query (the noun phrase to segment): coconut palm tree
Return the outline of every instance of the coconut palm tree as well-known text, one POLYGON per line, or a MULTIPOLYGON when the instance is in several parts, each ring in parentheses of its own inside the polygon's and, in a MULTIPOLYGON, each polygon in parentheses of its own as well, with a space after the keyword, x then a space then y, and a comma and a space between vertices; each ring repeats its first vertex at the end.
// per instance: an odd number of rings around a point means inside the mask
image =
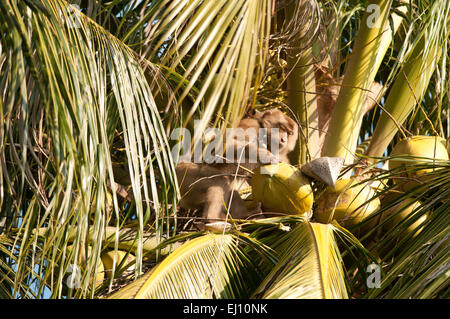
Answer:
POLYGON ((0 297, 5 298, 434 298, 449 297, 450 161, 436 156, 438 147, 448 150, 450 125, 449 66, 450 4, 445 0, 372 0, 368 1, 270 0, 146 0, 120 1, 8 0, 0 2, 0 297), (174 168, 180 152, 175 127, 193 128, 192 146, 198 146, 207 127, 233 127, 248 110, 279 107, 299 123, 299 141, 291 159, 298 168, 320 157, 337 157, 345 159, 339 179, 354 179, 353 187, 370 188, 370 196, 359 202, 355 211, 377 201, 377 209, 368 217, 351 224, 337 219, 336 205, 320 224, 318 215, 333 191, 320 180, 310 179, 315 201, 310 216, 285 215, 252 221, 233 220, 230 231, 194 231, 191 223, 196 219, 176 206, 180 198, 174 168), (395 144, 416 135, 434 136, 431 154, 402 153, 395 144))

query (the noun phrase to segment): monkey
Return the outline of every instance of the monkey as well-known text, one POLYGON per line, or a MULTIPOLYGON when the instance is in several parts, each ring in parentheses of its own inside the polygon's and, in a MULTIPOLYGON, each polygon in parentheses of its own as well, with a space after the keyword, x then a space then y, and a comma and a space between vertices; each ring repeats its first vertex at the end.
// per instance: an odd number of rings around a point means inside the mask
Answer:
MULTIPOLYGON (((245 150, 245 157, 240 161, 235 157, 224 163, 199 164, 182 162, 177 165, 176 172, 182 198, 178 206, 187 209, 202 209, 202 217, 208 222, 225 219, 227 206, 232 218, 244 219, 250 216, 243 200, 238 193, 240 189, 250 186, 251 173, 258 165, 282 161, 289 163, 288 155, 295 147, 298 136, 298 127, 297 123, 278 109, 273 109, 248 115, 239 122, 236 133, 232 135, 231 144, 225 147, 233 147, 236 155, 241 150, 245 150), (256 140, 260 137, 259 128, 267 129, 267 145, 259 145, 256 140), (254 163, 249 161, 249 156, 253 151, 258 153, 258 161, 254 163), (278 155, 274 154, 269 150, 278 142, 278 155), (274 134, 274 128, 278 129, 278 135, 274 134)), ((256 211, 260 210, 259 205, 256 211)))
POLYGON ((226 211, 225 207, 230 204, 229 210, 232 214, 233 218, 242 219, 246 218, 248 214, 247 209, 243 200, 235 190, 230 186, 233 181, 233 176, 217 167, 207 164, 200 164, 183 162, 177 165, 176 172, 180 188, 181 198, 179 206, 186 209, 202 209, 202 216, 207 222, 211 222, 225 219, 226 211))
POLYGON ((278 138, 279 150, 278 155, 279 161, 283 162, 290 163, 287 155, 295 148, 298 136, 298 126, 296 122, 288 116, 278 109, 273 109, 258 113, 254 115, 260 122, 262 127, 268 130, 269 141, 273 141, 271 137, 271 130, 274 128, 278 128, 278 138))
MULTIPOLYGON (((287 155, 295 148, 298 135, 298 127, 297 123, 278 109, 271 109, 263 112, 256 112, 245 117, 240 121, 237 127, 239 129, 232 137, 232 143, 234 158, 227 159, 226 163, 215 163, 210 164, 220 170, 224 173, 233 174, 237 173, 246 175, 248 179, 252 175, 248 173, 261 164, 283 162, 290 163, 287 155), (261 133, 266 135, 266 145, 262 144, 259 138, 261 133), (257 155, 260 161, 250 161, 249 154, 257 155), (245 158, 240 158, 240 151, 244 152, 245 158), (274 147, 278 147, 278 152, 274 152, 274 147), (266 131, 260 132, 261 128, 266 129, 266 131), (278 129, 277 136, 274 129, 278 129)), ((234 185, 235 189, 238 190, 251 186, 240 177, 234 185)))

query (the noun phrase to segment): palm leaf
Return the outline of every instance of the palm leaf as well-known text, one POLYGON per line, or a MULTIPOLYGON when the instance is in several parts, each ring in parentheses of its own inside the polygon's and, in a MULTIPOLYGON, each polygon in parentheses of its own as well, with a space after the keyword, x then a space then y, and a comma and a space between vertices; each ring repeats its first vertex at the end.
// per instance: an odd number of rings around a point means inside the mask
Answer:
MULTIPOLYGON (((380 1, 370 1, 370 4, 377 6, 379 13, 376 23, 371 23, 371 14, 368 10, 360 22, 360 28, 356 37, 353 49, 347 64, 342 85, 331 120, 323 151, 323 155, 342 157, 349 163, 353 162, 352 154, 356 148, 363 115, 364 105, 367 92, 374 80, 382 59, 388 48, 392 40, 392 34, 396 31, 389 29, 388 19, 393 0, 382 0, 380 1)), ((394 17, 401 21, 398 15, 394 17)))
MULTIPOLYGON (((16 290, 31 271, 26 266, 30 261, 39 265, 40 277, 46 277, 56 266, 55 262, 66 263, 65 254, 60 253, 67 245, 69 233, 76 231, 75 246, 87 248, 87 234, 93 233, 94 254, 86 266, 87 273, 94 276, 102 247, 101 240, 108 222, 116 225, 115 244, 117 248, 122 216, 116 193, 111 191, 115 184, 112 166, 112 142, 116 136, 122 136, 136 205, 135 216, 139 226, 136 233, 137 275, 142 269, 143 224, 148 221, 152 210, 161 218, 168 210, 169 199, 176 203, 176 196, 169 195, 177 186, 170 152, 158 111, 143 70, 134 53, 120 41, 80 12, 61 0, 39 1, 7 1, 0 4, 0 32, 4 35, 1 41, 0 89, 4 93, 0 110, 1 185, 6 191, 0 197, 1 212, 8 212, 4 229, 8 232, 18 226, 13 253, 17 258, 17 269, 14 286, 16 290), (46 226, 51 233, 37 246, 37 233, 32 229, 46 226), (104 204, 110 194, 112 210, 104 204)), ((161 237, 162 227, 157 217, 156 234, 161 237)), ((80 294, 87 295, 87 281, 80 294)), ((45 285, 41 281, 39 290, 45 285)))
MULTIPOLYGON (((375 157, 382 156, 397 132, 399 131, 405 136, 405 131, 403 126, 411 113, 424 113, 424 121, 431 122, 423 108, 422 101, 427 91, 432 75, 435 70, 442 55, 447 54, 444 40, 449 38, 450 14, 450 7, 448 1, 435 1, 432 6, 420 14, 424 14, 422 29, 414 40, 411 46, 407 52, 402 52, 399 57, 401 62, 401 68, 392 85, 382 113, 373 133, 370 144, 366 152, 366 155, 375 157), (416 108, 416 112, 412 111, 416 108)), ((436 129, 434 129, 432 134, 437 135, 436 129)), ((430 127, 434 128, 433 123, 430 127)), ((445 69, 443 75, 446 75, 445 69)))
MULTIPOLYGON (((200 116, 194 134, 194 144, 200 141, 201 135, 213 119, 215 127, 221 120, 227 126, 236 124, 248 106, 254 107, 256 92, 262 78, 262 73, 265 66, 270 28, 271 0, 253 1, 249 0, 187 1, 165 1, 152 1, 145 11, 144 18, 138 25, 149 23, 145 29, 144 57, 151 58, 158 56, 158 63, 182 76, 189 83, 178 83, 174 91, 176 99, 176 107, 170 109, 174 116, 183 116, 184 127, 196 112, 200 116), (198 89, 198 93, 192 105, 182 114, 182 102, 189 93, 198 89)), ((130 30, 131 35, 136 31, 130 30)))
POLYGON ((282 248, 283 253, 278 263, 255 292, 255 297, 270 298, 348 298, 347 293, 341 258, 333 233, 335 231, 334 226, 305 221, 297 226, 285 235, 285 244, 282 248))
POLYGON ((167 298, 232 298, 243 297, 252 284, 253 277, 245 275, 253 272, 257 272, 238 245, 239 241, 235 235, 208 234, 189 241, 176 250, 147 274, 135 282, 121 289, 110 297, 114 299, 167 298))
MULTIPOLYGON (((443 295, 448 285, 448 272, 450 268, 449 259, 450 250, 448 246, 448 240, 450 229, 450 217, 448 213, 450 209, 449 192, 448 186, 450 173, 448 163, 436 164, 412 165, 408 167, 408 171, 416 171, 426 168, 435 167, 436 170, 425 175, 427 181, 424 185, 419 185, 407 193, 399 193, 395 199, 383 205, 377 215, 382 216, 394 207, 411 199, 420 203, 410 214, 407 219, 401 222, 388 232, 383 230, 384 225, 389 222, 389 218, 384 218, 365 236, 375 242, 370 249, 380 256, 385 275, 382 279, 380 288, 367 291, 364 297, 371 298, 385 297, 390 298, 435 298, 443 295), (407 230, 414 223, 426 213, 428 218, 414 229, 407 230)), ((396 170, 386 172, 386 176, 393 178, 398 178, 399 174, 396 170)), ((392 185, 384 190, 381 194, 391 193, 396 190, 396 186, 392 185)), ((398 210, 395 214, 401 214, 402 210, 398 210)))

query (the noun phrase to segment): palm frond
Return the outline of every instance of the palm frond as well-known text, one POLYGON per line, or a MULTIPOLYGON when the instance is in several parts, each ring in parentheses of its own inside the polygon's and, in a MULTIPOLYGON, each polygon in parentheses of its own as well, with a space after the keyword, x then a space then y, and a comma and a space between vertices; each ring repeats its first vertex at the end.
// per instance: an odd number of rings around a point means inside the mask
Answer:
POLYGON ((381 198, 382 207, 377 212, 350 230, 357 233, 361 241, 378 259, 377 263, 383 268, 380 288, 364 289, 363 298, 429 298, 442 297, 448 284, 448 273, 450 266, 448 259, 450 251, 448 245, 448 239, 450 231, 450 217, 448 213, 450 209, 450 190, 448 186, 450 182, 450 167, 448 161, 444 161, 432 163, 414 164, 411 157, 411 164, 407 168, 407 173, 402 169, 396 169, 388 170, 364 181, 388 180, 388 186, 380 190, 377 196, 381 198), (401 191, 401 184, 414 181, 418 184, 407 192, 401 191), (425 169, 430 171, 417 178, 406 177, 406 174, 412 174, 425 169))
POLYGON ((341 256, 339 251, 333 234, 335 226, 305 221, 297 226, 285 235, 284 253, 282 254, 278 263, 255 292, 255 297, 270 298, 347 298, 347 292, 343 270, 341 256))
POLYGON ((136 299, 161 298, 242 298, 249 294, 253 282, 257 277, 251 276, 252 272, 257 274, 257 269, 252 265, 239 245, 239 237, 229 234, 225 235, 219 234, 208 234, 187 242, 171 254, 147 274, 135 282, 123 288, 109 298, 115 299, 132 298, 136 299))
MULTIPOLYGON (((399 62, 394 69, 400 68, 392 85, 381 115, 377 123, 371 139, 371 142, 366 152, 367 156, 382 156, 395 135, 399 131, 406 137, 405 123, 411 113, 410 122, 413 122, 417 113, 423 115, 423 121, 430 122, 427 113, 423 108, 422 101, 428 89, 431 78, 442 56, 447 55, 445 43, 449 36, 450 18, 450 7, 448 1, 435 1, 431 7, 425 9, 420 14, 424 16, 421 20, 421 28, 416 37, 411 40, 412 44, 408 47, 409 41, 404 42, 404 46, 398 57, 399 62)), ((432 135, 439 135, 436 129, 431 122, 432 135)), ((443 75, 447 73, 444 68, 443 75)))
MULTIPOLYGON (((51 272, 56 258, 64 264, 66 256, 59 251, 66 248, 69 233, 76 229, 75 247, 87 247, 87 234, 94 232, 93 239, 94 254, 86 268, 87 273, 94 274, 101 250, 101 239, 108 224, 112 223, 118 230, 123 218, 116 193, 112 162, 112 142, 116 136, 122 136, 136 205, 135 217, 140 225, 136 234, 137 274, 142 270, 143 226, 153 211, 160 218, 169 213, 168 205, 170 200, 176 203, 176 191, 176 180, 170 152, 158 111, 143 70, 135 55, 129 48, 82 13, 62 0, 40 1, 9 1, 0 3, 1 60, 0 71, 2 99, 0 118, 1 189, 0 204, 2 212, 7 212, 5 229, 8 233, 12 227, 18 227, 12 254, 17 255, 17 269, 14 286, 15 290, 30 271, 25 267, 29 262, 39 264, 40 277, 45 277, 51 272), (32 229, 46 226, 51 233, 42 243, 37 244, 37 235, 32 229), (109 196, 112 209, 106 205, 109 196), (34 256, 30 261, 27 256, 34 256)), ((157 235, 161 236, 163 228, 156 218, 157 235)), ((81 294, 87 295, 86 285, 81 294)), ((117 248, 118 232, 115 243, 117 248)))
POLYGON ((209 125, 216 127, 219 123, 225 127, 236 124, 247 108, 255 106, 256 93, 261 81, 268 53, 268 44, 272 1, 229 0, 209 1, 198 0, 192 1, 165 1, 153 1, 145 10, 143 23, 148 23, 144 30, 146 38, 142 55, 149 58, 158 57, 158 64, 181 75, 188 83, 175 83, 174 98, 176 97, 176 107, 170 109, 174 117, 182 117, 185 127, 195 113, 199 120, 194 133, 194 144, 200 141, 201 135, 209 125), (189 107, 182 107, 184 99, 194 90, 199 90, 189 107))
MULTIPOLYGON (((368 9, 361 21, 360 26, 351 54, 349 55, 342 84, 330 124, 324 147, 323 154, 327 156, 335 156, 342 157, 349 163, 353 162, 352 154, 356 149, 361 125, 367 92, 375 79, 376 74, 384 56, 392 40, 392 35, 396 30, 391 30, 388 20, 393 0, 387 0, 385 1, 370 1, 370 5, 376 5, 379 11, 376 23, 371 21, 371 14, 368 9)), ((396 18, 401 21, 397 15, 396 18)))

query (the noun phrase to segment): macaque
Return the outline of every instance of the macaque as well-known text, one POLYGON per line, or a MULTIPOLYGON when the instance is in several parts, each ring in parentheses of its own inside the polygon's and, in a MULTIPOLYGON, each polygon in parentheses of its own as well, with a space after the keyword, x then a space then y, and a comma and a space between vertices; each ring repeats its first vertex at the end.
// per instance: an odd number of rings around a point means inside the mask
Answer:
POLYGON ((273 109, 275 110, 270 110, 256 114, 255 116, 259 119, 261 127, 266 128, 268 131, 269 141, 272 141, 271 135, 272 136, 271 132, 273 128, 278 128, 278 142, 279 146, 278 155, 279 161, 288 163, 290 162, 287 155, 295 148, 298 136, 298 127, 297 123, 278 109, 273 109))
POLYGON ((230 186, 234 177, 224 172, 218 168, 208 164, 184 163, 179 163, 176 168, 177 177, 182 197, 179 203, 180 207, 187 209, 203 209, 202 215, 207 221, 211 222, 225 219, 226 211, 225 207, 230 205, 229 210, 234 218, 243 219, 248 216, 247 209, 244 202, 236 190, 233 190, 230 186))
POLYGON ((230 145, 226 145, 225 149, 233 147, 235 156, 224 163, 203 164, 187 163, 177 164, 176 171, 182 197, 179 205, 186 209, 202 209, 202 216, 208 222, 225 219, 227 206, 233 218, 242 219, 249 217, 253 212, 248 212, 243 200, 239 195, 239 190, 250 186, 251 173, 257 166, 263 164, 276 163, 280 161, 289 162, 287 155, 294 149, 298 136, 298 128, 297 123, 279 110, 273 109, 262 112, 258 112, 242 119, 237 128, 242 130, 233 131, 230 145), (260 128, 267 129, 267 145, 260 143, 260 128), (274 154, 270 151, 276 142, 278 146, 278 154, 274 154), (250 161, 250 155, 257 155, 257 161, 250 161), (239 157, 241 150, 245 151, 245 157, 239 157), (278 136, 275 132, 274 128, 278 128, 278 136))

